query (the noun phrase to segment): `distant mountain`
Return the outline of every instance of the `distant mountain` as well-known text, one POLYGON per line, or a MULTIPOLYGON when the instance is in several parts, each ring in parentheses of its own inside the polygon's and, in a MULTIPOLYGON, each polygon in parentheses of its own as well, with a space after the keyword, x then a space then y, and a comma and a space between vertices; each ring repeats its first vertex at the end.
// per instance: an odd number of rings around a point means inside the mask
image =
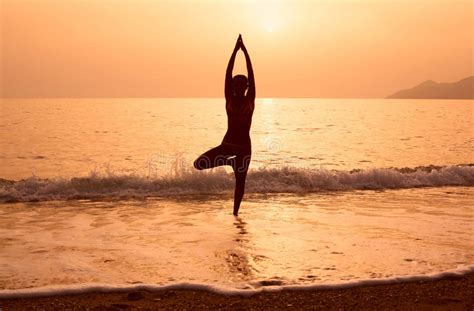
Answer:
POLYGON ((450 83, 439 83, 429 80, 422 83, 410 89, 402 90, 395 93, 386 98, 401 99, 474 99, 474 75, 456 82, 450 83))

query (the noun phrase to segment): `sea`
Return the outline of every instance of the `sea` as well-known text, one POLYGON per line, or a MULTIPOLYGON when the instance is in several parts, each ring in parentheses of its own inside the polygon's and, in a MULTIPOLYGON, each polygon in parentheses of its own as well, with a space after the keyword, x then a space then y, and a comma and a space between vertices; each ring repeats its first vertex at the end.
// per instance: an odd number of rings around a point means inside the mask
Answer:
POLYGON ((474 100, 326 99, 263 98, 256 101, 251 133, 253 155, 247 179, 246 192, 238 217, 232 216, 234 180, 230 166, 197 172, 192 165, 196 157, 221 143, 227 125, 224 100, 219 98, 75 98, 69 99, 1 99, 0 110, 0 297, 69 292, 126 289, 200 288, 228 294, 242 294, 286 288, 311 288, 399 282, 437 278, 474 271, 474 100))

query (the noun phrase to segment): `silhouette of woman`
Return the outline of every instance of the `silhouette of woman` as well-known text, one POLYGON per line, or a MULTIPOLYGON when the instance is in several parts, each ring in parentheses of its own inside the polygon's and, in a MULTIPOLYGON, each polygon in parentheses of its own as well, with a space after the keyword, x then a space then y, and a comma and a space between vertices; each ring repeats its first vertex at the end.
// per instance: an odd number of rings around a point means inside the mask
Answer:
POLYGON ((256 94, 254 76, 251 61, 249 55, 240 35, 239 35, 233 52, 231 56, 227 67, 225 81, 225 88, 226 108, 228 123, 228 128, 221 144, 216 147, 211 149, 200 156, 194 162, 194 167, 199 170, 211 168, 224 165, 230 165, 233 169, 236 183, 235 185, 233 214, 237 216, 244 193, 247 173, 251 158, 251 141, 249 132, 250 130, 256 94), (232 76, 236 53, 241 48, 246 59, 248 77, 241 75, 232 76))

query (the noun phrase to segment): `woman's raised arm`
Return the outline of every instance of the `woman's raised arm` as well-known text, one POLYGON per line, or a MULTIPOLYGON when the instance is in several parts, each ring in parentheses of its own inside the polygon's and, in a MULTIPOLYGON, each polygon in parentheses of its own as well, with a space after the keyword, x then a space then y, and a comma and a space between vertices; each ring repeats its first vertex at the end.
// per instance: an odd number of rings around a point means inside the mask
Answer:
POLYGON ((250 99, 255 99, 256 95, 255 83, 254 74, 250 57, 247 50, 245 46, 242 41, 241 47, 246 59, 246 64, 247 68, 248 78, 249 87, 247 93, 247 97, 252 98, 250 99))
POLYGON ((226 70, 225 83, 225 95, 226 99, 231 97, 232 95, 232 73, 235 61, 236 54, 239 49, 241 46, 242 42, 241 35, 239 35, 235 47, 229 60, 228 65, 226 70))

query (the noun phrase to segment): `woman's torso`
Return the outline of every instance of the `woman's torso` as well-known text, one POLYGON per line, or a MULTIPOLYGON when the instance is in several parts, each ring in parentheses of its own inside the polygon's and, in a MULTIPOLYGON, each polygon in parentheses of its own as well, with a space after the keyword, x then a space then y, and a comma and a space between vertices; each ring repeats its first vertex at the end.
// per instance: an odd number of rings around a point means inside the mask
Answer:
POLYGON ((226 108, 228 124, 228 128, 223 140, 223 142, 243 146, 251 146, 250 134, 250 130, 252 119, 253 112, 254 108, 254 101, 246 97, 241 98, 243 99, 233 98, 226 101, 226 108))

